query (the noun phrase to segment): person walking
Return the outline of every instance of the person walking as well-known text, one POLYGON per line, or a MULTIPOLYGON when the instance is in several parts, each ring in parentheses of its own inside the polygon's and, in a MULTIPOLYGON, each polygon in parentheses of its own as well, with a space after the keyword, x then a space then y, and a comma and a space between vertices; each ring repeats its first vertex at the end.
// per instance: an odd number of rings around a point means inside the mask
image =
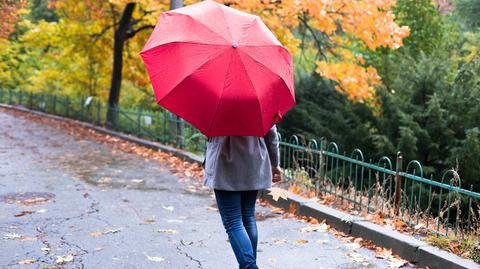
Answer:
POLYGON ((282 181, 282 171, 279 165, 280 158, 279 149, 279 142, 275 124, 264 137, 248 136, 220 136, 208 138, 205 160, 205 173, 204 184, 214 190, 215 196, 221 219, 240 269, 258 269, 256 262, 257 252, 258 234, 255 217, 255 207, 258 191, 270 188, 273 182, 282 181))

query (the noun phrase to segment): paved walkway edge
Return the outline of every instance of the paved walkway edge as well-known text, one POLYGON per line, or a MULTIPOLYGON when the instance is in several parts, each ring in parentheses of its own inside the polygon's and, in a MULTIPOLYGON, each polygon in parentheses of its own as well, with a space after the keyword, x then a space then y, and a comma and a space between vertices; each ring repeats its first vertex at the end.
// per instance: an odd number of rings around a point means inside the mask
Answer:
POLYGON ((79 125, 84 127, 89 128, 104 134, 121 138, 127 141, 138 144, 145 147, 164 152, 170 153, 186 161, 190 162, 194 162, 202 164, 203 158, 190 152, 155 142, 154 142, 131 135, 119 132, 100 126, 89 123, 76 120, 55 115, 46 113, 39 111, 31 110, 22 106, 15 106, 4 104, 0 104, 0 107, 6 108, 29 113, 36 115, 53 119, 67 122, 79 125))
MULTIPOLYGON (((325 220, 328 225, 338 230, 356 237, 360 237, 371 241, 377 246, 390 248, 397 254, 403 258, 412 262, 419 266, 428 266, 434 269, 480 269, 480 265, 472 261, 460 257, 451 253, 429 245, 424 242, 398 232, 370 222, 363 218, 355 216, 308 200, 292 193, 288 192, 287 199, 280 198, 278 201, 273 200, 269 190, 264 190, 258 195, 274 206, 282 208, 286 210, 295 210, 296 214, 303 216, 313 217, 319 220, 325 220)), ((22 106, 13 106, 0 103, 0 107, 30 113, 40 116, 72 123, 106 134, 113 136, 153 149, 169 153, 190 162, 203 163, 203 158, 187 151, 181 150, 134 136, 118 132, 99 126, 34 110, 31 110, 22 106)))

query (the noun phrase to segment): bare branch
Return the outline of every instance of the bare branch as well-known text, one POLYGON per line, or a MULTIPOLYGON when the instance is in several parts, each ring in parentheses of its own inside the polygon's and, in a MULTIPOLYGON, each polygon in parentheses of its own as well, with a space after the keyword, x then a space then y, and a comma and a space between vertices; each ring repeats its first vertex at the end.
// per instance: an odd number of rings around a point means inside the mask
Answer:
POLYGON ((138 33, 144 30, 148 29, 152 29, 156 26, 154 25, 146 25, 142 26, 135 30, 131 31, 126 34, 126 39, 128 39, 132 38, 138 33))

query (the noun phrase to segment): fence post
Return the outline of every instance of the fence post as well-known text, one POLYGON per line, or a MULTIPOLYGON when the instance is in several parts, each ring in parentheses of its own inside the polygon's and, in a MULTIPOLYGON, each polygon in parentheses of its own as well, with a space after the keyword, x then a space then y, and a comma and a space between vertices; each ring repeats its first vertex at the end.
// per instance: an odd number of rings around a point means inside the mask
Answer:
POLYGON ((184 123, 182 119, 178 116, 175 116, 176 122, 176 146, 180 148, 184 148, 184 123))
POLYGON ((396 184, 395 188, 394 205, 394 211, 395 215, 399 215, 399 210, 401 198, 402 186, 402 178, 400 175, 401 170, 402 172, 403 158, 401 152, 397 152, 396 165, 395 182, 396 184))
POLYGON ((42 92, 41 96, 41 100, 39 105, 40 111, 46 112, 45 111, 46 105, 44 92, 43 94, 42 92))
POLYGON ((100 100, 97 100, 97 125, 101 125, 100 121, 101 122, 100 112, 101 110, 101 104, 100 100))
POLYGON ((52 114, 56 115, 56 94, 53 94, 52 97, 52 114))
POLYGON ((141 132, 141 121, 142 109, 143 108, 139 107, 137 109, 137 135, 140 136, 141 132))
POLYGON ((70 106, 70 101, 68 96, 67 95, 65 99, 65 104, 66 116, 68 119, 70 112, 69 114, 70 106))
POLYGON ((85 102, 85 97, 82 96, 80 99, 80 109, 81 107, 80 115, 80 119, 81 121, 85 121, 85 113, 84 109, 86 108, 84 108, 85 102))
POLYGON ((9 89, 8 100, 8 104, 11 105, 12 105, 12 91, 13 90, 9 89))
POLYGON ((107 111, 106 124, 107 128, 109 128, 117 130, 119 125, 119 118, 120 108, 118 104, 111 104, 109 101, 107 104, 107 111))
POLYGON ((168 141, 167 134, 167 117, 166 112, 167 114, 166 110, 161 110, 163 121, 163 141, 161 142, 166 143, 168 141))
POLYGON ((0 88, 0 103, 3 103, 3 90, 4 92, 3 88, 0 88))
POLYGON ((29 109, 32 109, 33 107, 33 94, 31 91, 29 94, 29 109))

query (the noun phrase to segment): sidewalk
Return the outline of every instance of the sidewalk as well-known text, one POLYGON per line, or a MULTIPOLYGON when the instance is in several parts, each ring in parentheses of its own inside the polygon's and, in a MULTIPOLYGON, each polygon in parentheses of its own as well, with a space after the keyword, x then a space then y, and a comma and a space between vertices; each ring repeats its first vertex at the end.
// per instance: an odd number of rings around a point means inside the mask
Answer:
MULTIPOLYGON (((38 124, 23 117, 13 116, 6 110, 0 110, 0 268, 11 268, 194 268, 228 269, 237 267, 211 193, 198 182, 188 179, 181 182, 170 172, 168 167, 155 161, 144 159, 137 155, 124 153, 94 141, 77 139, 64 130, 38 124), (19 262, 32 264, 21 266, 19 262)), ((328 231, 300 232, 307 224, 272 213, 268 208, 258 205, 259 252, 258 261, 260 268, 302 269, 351 268, 390 268, 387 261, 375 258, 374 252, 351 244, 344 243, 328 231)))

